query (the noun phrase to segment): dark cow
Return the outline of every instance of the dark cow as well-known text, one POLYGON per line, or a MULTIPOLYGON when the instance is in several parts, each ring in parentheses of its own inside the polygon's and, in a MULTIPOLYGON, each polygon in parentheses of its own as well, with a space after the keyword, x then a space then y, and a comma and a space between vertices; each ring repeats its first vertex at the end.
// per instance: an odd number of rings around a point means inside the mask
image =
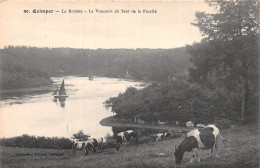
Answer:
MULTIPOLYGON (((209 125, 205 127, 206 128, 191 130, 193 131, 188 132, 186 137, 184 141, 178 146, 178 148, 175 147, 175 153, 174 151, 175 159, 176 163, 180 163, 182 159, 185 152, 193 152, 191 161, 189 162, 193 162, 197 157, 197 161, 200 162, 200 158, 198 156, 198 149, 211 149, 210 156, 208 157, 212 157, 214 149, 215 151, 215 148, 217 153, 217 147, 218 139, 222 139, 224 143, 225 139, 220 135, 219 129, 214 125, 209 125)), ((218 157, 218 155, 216 152, 216 156, 218 157)))
POLYGON ((118 152, 121 146, 122 146, 123 142, 132 142, 130 143, 134 142, 135 139, 137 141, 138 138, 137 133, 132 130, 128 130, 128 131, 118 133, 116 137, 116 148, 118 152))
POLYGON ((165 132, 167 133, 160 133, 155 135, 156 141, 157 143, 159 140, 166 139, 172 135, 174 135, 170 132, 165 132))
POLYGON ((87 141, 85 147, 84 146, 85 151, 85 155, 89 154, 88 153, 88 150, 92 149, 93 152, 96 152, 96 148, 98 148, 100 151, 103 147, 103 139, 102 137, 100 138, 92 138, 87 141))

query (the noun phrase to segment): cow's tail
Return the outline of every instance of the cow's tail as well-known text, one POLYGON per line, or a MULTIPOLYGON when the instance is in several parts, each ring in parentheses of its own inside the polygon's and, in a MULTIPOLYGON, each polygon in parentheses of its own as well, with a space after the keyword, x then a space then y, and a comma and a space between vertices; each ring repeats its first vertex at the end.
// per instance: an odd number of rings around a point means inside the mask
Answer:
POLYGON ((219 138, 223 141, 227 141, 227 139, 221 136, 220 132, 219 134, 219 138))
POLYGON ((226 138, 222 137, 220 133, 219 134, 219 139, 221 139, 225 146, 227 146, 227 142, 228 140, 226 138))

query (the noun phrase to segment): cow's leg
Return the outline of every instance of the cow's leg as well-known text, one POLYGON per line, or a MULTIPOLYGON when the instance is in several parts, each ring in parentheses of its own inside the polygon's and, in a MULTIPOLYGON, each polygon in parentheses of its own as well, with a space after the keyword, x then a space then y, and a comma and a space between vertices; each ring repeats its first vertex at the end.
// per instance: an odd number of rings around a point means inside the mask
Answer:
POLYGON ((75 154, 74 147, 74 145, 72 145, 72 154, 75 154))
POLYGON ((192 152, 192 157, 190 162, 193 162, 194 161, 196 156, 195 151, 195 149, 193 149, 192 152))
POLYGON ((198 155, 198 150, 199 152, 198 148, 195 148, 194 150, 194 154, 197 161, 198 162, 200 162, 200 159, 198 155))
POLYGON ((122 143, 120 142, 121 143, 117 143, 116 146, 117 151, 119 151, 120 148, 122 148, 122 143))
POLYGON ((217 147, 218 142, 218 138, 217 137, 215 144, 215 148, 216 158, 219 158, 218 151, 218 145, 217 147))
POLYGON ((103 151, 103 142, 100 147, 100 151, 103 151))
POLYGON ((92 147, 92 148, 92 149, 95 154, 96 150, 95 146, 92 147))
POLYGON ((85 151, 85 155, 88 155, 88 149, 86 147, 85 151))
POLYGON ((119 143, 116 143, 116 150, 119 151, 119 143))
POLYGON ((216 141, 213 146, 211 148, 209 157, 210 159, 213 155, 213 153, 215 149, 216 141))

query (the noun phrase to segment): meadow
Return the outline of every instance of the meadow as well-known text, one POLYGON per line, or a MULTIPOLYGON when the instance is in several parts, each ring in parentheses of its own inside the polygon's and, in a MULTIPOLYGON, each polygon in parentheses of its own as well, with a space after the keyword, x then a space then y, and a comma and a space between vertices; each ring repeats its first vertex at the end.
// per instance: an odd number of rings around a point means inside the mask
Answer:
POLYGON ((259 132, 257 124, 253 124, 245 126, 237 126, 227 129, 221 131, 223 137, 225 137, 228 141, 226 145, 220 141, 219 144, 219 158, 214 157, 212 158, 208 158, 209 150, 202 150, 198 153, 202 161, 199 163, 190 163, 191 153, 185 153, 184 158, 181 164, 175 164, 174 151, 175 146, 179 145, 184 138, 185 134, 184 133, 181 137, 168 139, 163 141, 141 144, 134 146, 126 145, 118 152, 114 149, 106 149, 97 153, 91 153, 85 157, 83 151, 78 151, 73 155, 71 150, 38 149, 7 147, 1 147, 1 167, 24 167, 28 168, 33 167, 100 167, 104 168, 117 167, 147 167, 151 168, 170 167, 203 167, 207 168, 214 167, 224 167, 228 168, 232 167, 236 168, 255 167, 259 168, 259 132))

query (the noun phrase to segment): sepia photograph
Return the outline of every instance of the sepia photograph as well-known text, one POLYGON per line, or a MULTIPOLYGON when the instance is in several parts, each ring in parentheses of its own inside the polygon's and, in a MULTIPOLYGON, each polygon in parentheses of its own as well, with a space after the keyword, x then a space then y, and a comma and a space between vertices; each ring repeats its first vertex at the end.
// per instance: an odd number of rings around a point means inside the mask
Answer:
POLYGON ((71 168, 77 167, 102 168, 224 168, 259 168, 260 153, 259 100, 260 7, 259 0, 75 0, 0 0, 0 168, 20 167, 25 168, 47 167, 52 168, 60 167, 71 168))

